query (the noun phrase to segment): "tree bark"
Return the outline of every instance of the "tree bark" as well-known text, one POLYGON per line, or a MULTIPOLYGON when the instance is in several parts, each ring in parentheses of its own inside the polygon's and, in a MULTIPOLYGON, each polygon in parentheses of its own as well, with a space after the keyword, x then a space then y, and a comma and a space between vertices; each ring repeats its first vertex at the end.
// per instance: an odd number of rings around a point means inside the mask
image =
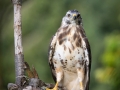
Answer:
POLYGON ((8 90, 44 90, 48 87, 49 88, 53 88, 54 86, 53 84, 49 84, 45 83, 41 80, 40 80, 36 71, 34 67, 32 72, 28 64, 25 62, 24 61, 23 49, 22 44, 22 34, 21 25, 22 27, 21 20, 21 12, 22 0, 12 0, 14 7, 14 38, 15 54, 15 73, 16 75, 15 84, 13 83, 8 83, 8 90), (25 70, 28 74, 28 77, 26 76, 25 75, 25 70))
POLYGON ((15 83, 21 88, 22 87, 22 83, 20 83, 24 81, 24 72, 25 74, 24 67, 24 58, 23 53, 22 40, 22 36, 21 25, 22 27, 21 22, 21 10, 22 0, 12 0, 12 1, 14 5, 14 39, 15 53, 15 69, 16 79, 15 83))

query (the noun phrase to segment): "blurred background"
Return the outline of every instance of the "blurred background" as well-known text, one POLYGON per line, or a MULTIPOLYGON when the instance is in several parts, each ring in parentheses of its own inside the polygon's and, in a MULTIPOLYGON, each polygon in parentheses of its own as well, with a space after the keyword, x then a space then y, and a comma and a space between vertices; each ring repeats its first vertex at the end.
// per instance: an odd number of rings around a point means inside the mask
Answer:
MULTIPOLYGON (((80 12, 83 19, 83 25, 85 30, 91 46, 92 56, 91 80, 90 83, 90 90, 120 90, 120 0, 54 0, 50 1, 46 0, 23 0, 22 11, 22 27, 24 55, 25 61, 27 61, 31 67, 33 65, 36 69, 38 73, 40 78, 44 81, 49 83, 53 82, 53 81, 48 63, 47 55, 48 53, 48 48, 50 40, 52 36, 57 30, 59 27, 61 23, 62 18, 66 13, 68 10, 72 9, 76 9, 80 12)), ((7 90, 7 85, 9 82, 13 82, 15 81, 14 50, 14 42, 13 21, 13 6, 11 2, 11 0, 0 0, 0 90, 7 90)))

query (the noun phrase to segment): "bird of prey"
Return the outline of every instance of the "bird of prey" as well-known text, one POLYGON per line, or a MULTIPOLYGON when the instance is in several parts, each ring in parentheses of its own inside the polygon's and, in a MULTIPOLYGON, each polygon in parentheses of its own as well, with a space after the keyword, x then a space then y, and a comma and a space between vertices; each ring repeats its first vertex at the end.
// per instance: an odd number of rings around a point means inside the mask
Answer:
POLYGON ((58 90, 58 87, 62 87, 62 89, 60 90, 89 90, 90 75, 91 61, 91 52, 89 43, 84 31, 82 23, 82 19, 80 13, 76 10, 69 10, 64 17, 63 16, 62 22, 60 27, 53 37, 50 44, 49 51, 49 63, 52 73, 54 79, 56 83, 55 87, 52 89, 48 89, 48 88, 45 90, 58 90))

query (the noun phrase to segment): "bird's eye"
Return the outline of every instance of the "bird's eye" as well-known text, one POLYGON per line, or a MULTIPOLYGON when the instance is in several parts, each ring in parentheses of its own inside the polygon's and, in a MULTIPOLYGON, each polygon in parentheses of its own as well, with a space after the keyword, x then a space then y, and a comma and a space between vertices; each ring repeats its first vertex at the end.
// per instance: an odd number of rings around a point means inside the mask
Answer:
POLYGON ((80 14, 78 14, 77 17, 78 19, 80 16, 80 14))
POLYGON ((70 17, 70 14, 67 14, 68 17, 70 17))

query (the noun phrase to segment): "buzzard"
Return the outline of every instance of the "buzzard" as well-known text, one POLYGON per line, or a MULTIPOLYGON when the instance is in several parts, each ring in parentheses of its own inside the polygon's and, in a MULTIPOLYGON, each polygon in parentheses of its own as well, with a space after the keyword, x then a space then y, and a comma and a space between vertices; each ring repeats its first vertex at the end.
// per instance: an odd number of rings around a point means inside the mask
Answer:
POLYGON ((90 46, 87 37, 86 37, 84 29, 83 30, 82 19, 80 13, 76 10, 69 10, 64 17, 63 16, 62 22, 60 27, 53 37, 50 44, 49 51, 49 63, 52 73, 54 79, 56 83, 55 87, 52 89, 48 89, 48 88, 45 90, 58 90, 58 87, 62 88, 62 90, 89 90, 90 73, 91 63, 91 55, 90 46))

